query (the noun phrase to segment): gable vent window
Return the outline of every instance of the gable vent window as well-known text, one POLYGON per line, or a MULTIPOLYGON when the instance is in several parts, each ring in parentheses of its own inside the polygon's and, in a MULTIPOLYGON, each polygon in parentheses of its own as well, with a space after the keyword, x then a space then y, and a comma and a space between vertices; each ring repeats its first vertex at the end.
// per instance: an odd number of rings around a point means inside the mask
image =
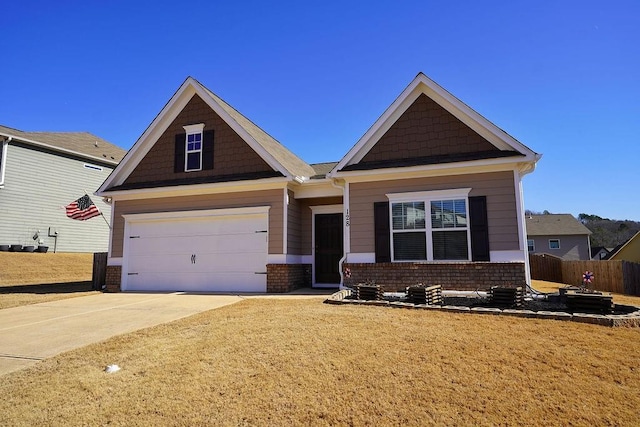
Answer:
POLYGON ((174 172, 178 173, 200 171, 213 169, 214 165, 214 129, 204 130, 204 123, 198 124, 183 126, 185 133, 175 135, 175 145, 174 172))
POLYGON ((204 124, 198 124, 196 125, 184 126, 186 134, 185 155, 185 172, 198 171, 202 170, 203 133, 204 124))

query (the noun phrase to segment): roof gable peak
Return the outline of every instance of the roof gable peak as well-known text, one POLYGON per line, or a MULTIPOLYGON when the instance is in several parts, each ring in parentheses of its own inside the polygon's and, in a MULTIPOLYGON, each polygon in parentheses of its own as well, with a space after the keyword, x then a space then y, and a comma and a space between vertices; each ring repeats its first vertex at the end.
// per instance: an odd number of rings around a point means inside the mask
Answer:
POLYGON ((517 161, 535 164, 540 156, 483 117, 421 72, 419 72, 416 76, 394 101, 365 133, 329 174, 331 177, 348 166, 354 165, 361 161, 385 134, 412 105, 422 94, 426 96, 474 131, 499 150, 506 152, 515 152, 524 155, 517 161))

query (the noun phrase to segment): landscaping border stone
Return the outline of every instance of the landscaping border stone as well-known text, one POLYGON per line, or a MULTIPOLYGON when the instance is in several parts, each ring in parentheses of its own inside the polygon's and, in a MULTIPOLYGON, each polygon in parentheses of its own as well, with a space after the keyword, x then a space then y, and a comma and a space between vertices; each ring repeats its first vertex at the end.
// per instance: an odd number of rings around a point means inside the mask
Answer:
POLYGON ((371 301, 348 299, 352 294, 351 289, 341 289, 330 296, 324 302, 328 304, 343 304, 362 305, 429 310, 434 310, 452 313, 463 313, 480 314, 501 315, 528 318, 555 320, 571 321, 610 327, 640 327, 640 307, 632 306, 625 306, 636 309, 626 314, 606 315, 584 313, 572 313, 553 311, 535 311, 523 309, 504 309, 488 307, 476 307, 472 308, 461 306, 445 306, 421 304, 393 301, 371 301))

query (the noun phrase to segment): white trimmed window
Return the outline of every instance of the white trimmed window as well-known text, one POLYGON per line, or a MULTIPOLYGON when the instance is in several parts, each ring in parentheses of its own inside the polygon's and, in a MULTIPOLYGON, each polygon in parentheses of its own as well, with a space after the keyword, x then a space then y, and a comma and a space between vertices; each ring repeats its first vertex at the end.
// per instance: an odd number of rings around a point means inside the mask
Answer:
POLYGON ((560 249, 560 240, 558 239, 549 239, 549 249, 560 249))
POLYGON ((203 133, 204 123, 200 124, 184 126, 184 129, 186 133, 185 150, 185 172, 198 171, 202 170, 203 133))
POLYGON ((535 241, 531 239, 528 239, 527 242, 528 252, 535 252, 535 241))
POLYGON ((387 194, 390 202, 390 223, 392 261, 413 261, 430 260, 442 261, 471 260, 470 233, 468 207, 468 195, 470 188, 451 190, 387 194))

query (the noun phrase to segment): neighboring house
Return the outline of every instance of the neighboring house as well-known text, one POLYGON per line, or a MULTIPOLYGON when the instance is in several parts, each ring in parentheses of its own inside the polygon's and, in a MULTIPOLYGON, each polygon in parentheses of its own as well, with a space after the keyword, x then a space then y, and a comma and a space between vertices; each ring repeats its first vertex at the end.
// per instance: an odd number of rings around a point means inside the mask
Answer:
POLYGON ((615 248, 607 258, 607 260, 622 260, 631 262, 640 263, 640 232, 638 232, 623 244, 615 248))
MULTIPOLYGON (((49 251, 68 252, 105 252, 108 247, 109 228, 104 219, 98 217, 85 221, 78 221, 67 218, 64 207, 86 193, 91 195, 107 177, 124 155, 125 151, 92 134, 85 132, 25 132, 0 125, 0 245, 47 246, 49 251)), ((91 198, 108 220, 112 209, 98 197, 91 198)))
POLYGON ((605 247, 597 246, 595 247, 591 247, 591 260, 601 260, 606 259, 609 255, 611 251, 611 250, 605 247))
POLYGON ((96 193, 112 200, 112 228, 107 269, 108 290, 151 290, 286 292, 299 286, 330 287, 370 280, 389 289, 400 289, 418 282, 441 284, 447 288, 474 289, 498 285, 522 285, 529 281, 521 179, 534 168, 540 156, 507 134, 420 73, 339 162, 309 165, 197 81, 189 76, 96 193))
POLYGON ((529 253, 544 253, 553 255, 566 260, 587 260, 591 259, 590 239, 591 231, 578 220, 570 214, 544 214, 540 215, 530 215, 526 217, 527 244, 529 253))

